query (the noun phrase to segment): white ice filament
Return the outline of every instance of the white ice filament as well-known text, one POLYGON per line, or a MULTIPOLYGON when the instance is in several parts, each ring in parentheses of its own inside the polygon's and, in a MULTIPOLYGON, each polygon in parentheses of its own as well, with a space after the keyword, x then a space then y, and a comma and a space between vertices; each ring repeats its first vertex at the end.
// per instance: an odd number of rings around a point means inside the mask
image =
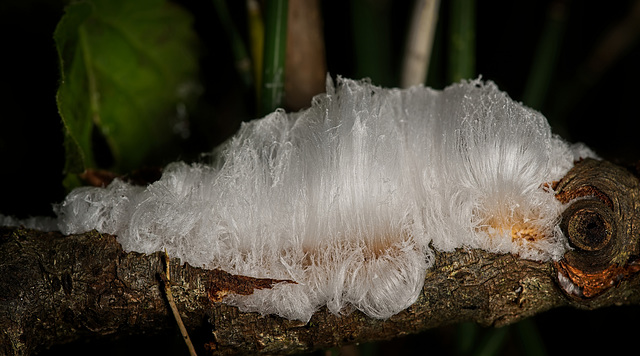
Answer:
POLYGON ((476 80, 453 85, 441 92, 419 86, 404 90, 378 88, 365 81, 339 79, 335 87, 329 83, 327 94, 315 97, 312 108, 292 115, 279 111, 247 124, 223 147, 215 165, 175 163, 167 167, 161 179, 144 189, 117 180, 105 188, 83 188, 73 191, 58 208, 60 229, 65 233, 78 233, 93 229, 117 235, 125 250, 149 253, 166 249, 168 254, 196 266, 221 269, 234 274, 292 280, 297 284, 282 283, 249 296, 227 296, 225 302, 253 311, 307 321, 317 309, 325 304, 333 313, 348 312, 352 306, 375 318, 387 318, 411 305, 421 292, 425 272, 433 263, 433 248, 446 252, 459 248, 476 248, 538 260, 558 259, 566 249, 566 242, 556 224, 563 208, 545 184, 561 178, 572 166, 578 155, 592 155, 584 146, 571 146, 552 134, 544 116, 513 101, 493 84, 476 80))

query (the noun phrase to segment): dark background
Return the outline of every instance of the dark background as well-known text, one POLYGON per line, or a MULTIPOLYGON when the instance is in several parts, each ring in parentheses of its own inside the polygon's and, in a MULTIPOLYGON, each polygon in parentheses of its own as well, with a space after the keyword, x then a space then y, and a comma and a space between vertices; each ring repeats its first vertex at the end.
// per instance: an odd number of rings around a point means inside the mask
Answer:
MULTIPOLYGON (((0 2, 0 41, 3 73, 0 82, 0 213, 18 216, 51 215, 51 204, 61 201, 65 194, 61 184, 64 158, 62 129, 55 102, 59 71, 52 33, 63 12, 63 1, 17 0, 0 2)), ((568 1, 566 9, 566 28, 545 103, 539 110, 548 117, 555 130, 571 141, 583 141, 604 158, 623 163, 635 162, 640 156, 638 134, 640 87, 640 49, 637 25, 632 44, 608 65, 597 66, 595 75, 584 68, 609 31, 629 15, 635 1, 568 1)), ((210 130, 206 134, 196 135, 183 145, 185 152, 166 158, 166 162, 185 157, 194 157, 196 152, 209 150, 235 131, 240 122, 255 118, 234 68, 227 42, 209 1, 184 0, 183 4, 194 13, 198 32, 202 42, 202 82, 204 90, 199 107, 193 114, 194 125, 210 130)), ((516 100, 521 99, 551 1, 494 1, 477 3, 477 73, 494 82, 516 100)), ((640 329, 634 324, 640 313, 636 306, 585 312, 561 308, 534 318, 549 354, 594 354, 600 351, 611 353, 638 351, 635 340, 640 329)), ((346 2, 328 1, 323 4, 328 71, 333 75, 355 77, 362 73, 358 71, 351 23, 354 15, 346 2)), ((411 7, 409 2, 387 2, 388 23, 371 31, 384 29, 389 51, 389 71, 383 78, 372 78, 374 82, 386 86, 395 86, 411 7)), ((388 350, 437 354, 436 349, 451 354, 454 329, 450 327, 405 338, 379 347, 379 355, 388 350)), ((136 338, 130 343, 158 353, 177 348, 165 346, 170 337, 161 339, 136 338)), ((79 354, 84 352, 112 354, 123 347, 91 344, 57 351, 79 354)), ((430 76, 429 84, 440 88, 445 85, 443 65, 430 76)), ((236 1, 231 8, 233 19, 243 28, 242 2, 236 1)), ((511 338, 503 350, 503 354, 525 354, 511 338)), ((442 18, 438 36, 446 36, 446 18, 442 18)), ((441 10, 446 12, 445 0, 441 10)))
MULTIPOLYGON (((0 162, 2 162, 0 212, 20 217, 51 214, 50 204, 61 200, 65 194, 61 184, 64 153, 62 146, 62 128, 55 101, 59 72, 52 33, 63 12, 63 1, 28 0, 20 1, 2 1, 0 5, 0 21, 2 41, 3 75, 0 81, 0 162)), ((574 1, 567 5, 566 29, 545 103, 539 110, 552 122, 554 130, 570 141, 583 141, 605 159, 635 161, 640 157, 636 126, 640 118, 637 104, 640 93, 640 47, 636 30, 636 41, 597 77, 586 84, 583 68, 607 32, 627 16, 634 1, 620 1, 602 3, 574 1)), ((493 1, 478 3, 477 8, 477 73, 495 82, 514 99, 520 101, 551 1, 493 1)), ((194 135, 184 146, 186 152, 167 158, 165 163, 199 152, 209 150, 234 132, 240 123, 255 118, 254 110, 242 91, 226 39, 209 1, 183 0, 183 4, 196 15, 196 26, 202 41, 202 82, 204 90, 199 108, 191 118, 196 124, 208 120, 215 123, 199 124, 208 129, 207 135, 194 135)), ((323 4, 328 69, 331 74, 354 78, 358 76, 372 76, 357 70, 355 57, 351 7, 348 2, 333 2, 323 4)), ((385 9, 388 23, 371 31, 384 29, 389 51, 389 73, 381 78, 372 77, 373 82, 385 86, 397 86, 402 51, 411 7, 409 2, 387 3, 385 9)), ((440 67, 430 73, 429 85, 439 88, 447 85, 444 78, 446 68, 440 67)), ((241 2, 232 2, 231 11, 240 29, 244 28, 241 2)), ((441 16, 438 36, 446 36, 446 16, 441 16)), ((441 11, 446 11, 447 1, 443 1, 441 11)))

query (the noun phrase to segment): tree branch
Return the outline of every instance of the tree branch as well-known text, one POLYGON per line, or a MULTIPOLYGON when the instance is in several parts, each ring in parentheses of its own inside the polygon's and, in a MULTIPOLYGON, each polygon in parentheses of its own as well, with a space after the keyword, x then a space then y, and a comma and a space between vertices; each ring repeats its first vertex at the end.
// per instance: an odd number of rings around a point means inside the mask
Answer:
MULTIPOLYGON (((458 250, 452 253, 436 252, 435 265, 427 271, 423 290, 417 302, 409 308, 387 320, 371 319, 358 311, 342 316, 332 315, 325 307, 317 312, 308 324, 255 313, 245 313, 219 301, 229 293, 248 294, 284 281, 234 276, 222 271, 194 268, 175 259, 170 259, 171 292, 187 329, 191 333, 200 354, 273 353, 297 353, 351 343, 387 339, 457 322, 472 321, 485 325, 501 326, 559 306, 593 309, 611 305, 640 304, 640 276, 637 272, 638 240, 638 180, 628 171, 606 162, 586 160, 577 165, 556 187, 558 198, 570 204, 561 223, 574 248, 560 263, 542 263, 524 260, 512 255, 497 255, 478 250, 458 250), (590 237, 579 241, 580 224, 591 226, 590 237), (600 222, 606 229, 593 228, 600 222), (607 232, 614 234, 607 240, 607 232), (610 209, 611 213, 597 209, 610 209), (571 209, 579 201, 581 205, 571 209)), ((82 338, 121 334, 158 333, 176 329, 159 276, 163 273, 163 253, 147 255, 124 252, 114 236, 93 232, 68 236, 19 228, 0 228, 0 355, 26 355, 50 346, 82 338)))

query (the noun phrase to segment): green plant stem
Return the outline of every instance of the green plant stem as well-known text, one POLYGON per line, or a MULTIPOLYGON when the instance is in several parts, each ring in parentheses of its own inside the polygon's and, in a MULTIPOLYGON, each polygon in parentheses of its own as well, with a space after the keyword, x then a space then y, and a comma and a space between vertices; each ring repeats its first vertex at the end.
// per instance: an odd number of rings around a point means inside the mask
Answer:
POLYGON ((565 28, 565 4, 561 1, 557 1, 550 4, 547 19, 535 53, 531 69, 524 92, 522 100, 527 105, 538 110, 542 109, 554 70, 561 44, 565 28))
POLYGON ((449 34, 450 38, 449 49, 449 63, 448 78, 450 82, 457 82, 463 79, 475 78, 475 0, 452 0, 450 3, 450 23, 449 34))
POLYGON ((258 100, 261 91, 262 85, 263 60, 264 42, 264 23, 258 0, 247 0, 247 17, 251 55, 252 59, 255 91, 256 100, 258 100))
POLYGON ((281 106, 284 92, 284 75, 286 51, 287 18, 288 6, 288 0, 270 0, 266 2, 265 35, 264 47, 263 82, 259 100, 259 111, 260 115, 266 115, 281 106))

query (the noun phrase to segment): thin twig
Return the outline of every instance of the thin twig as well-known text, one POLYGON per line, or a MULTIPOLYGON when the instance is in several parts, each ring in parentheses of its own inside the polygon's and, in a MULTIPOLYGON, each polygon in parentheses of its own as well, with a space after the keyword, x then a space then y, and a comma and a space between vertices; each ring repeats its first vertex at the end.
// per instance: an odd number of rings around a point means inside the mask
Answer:
POLYGON ((404 55, 401 80, 401 87, 408 87, 426 82, 434 36, 435 31, 438 18, 439 0, 419 0, 415 2, 412 18, 410 30, 407 37, 407 42, 404 55))
POLYGON ((166 296, 175 319, 179 327, 182 336, 188 348, 190 356, 197 356, 196 352, 186 329, 180 315, 174 300, 170 287, 169 257, 166 251, 165 251, 163 256, 163 260, 165 269, 164 274, 160 274, 160 277, 163 283, 166 296))
POLYGON ((295 111, 311 106, 312 97, 325 91, 327 69, 326 65, 322 18, 321 4, 319 0, 290 0, 288 9, 287 42, 285 65, 285 89, 284 106, 286 110, 295 111))

